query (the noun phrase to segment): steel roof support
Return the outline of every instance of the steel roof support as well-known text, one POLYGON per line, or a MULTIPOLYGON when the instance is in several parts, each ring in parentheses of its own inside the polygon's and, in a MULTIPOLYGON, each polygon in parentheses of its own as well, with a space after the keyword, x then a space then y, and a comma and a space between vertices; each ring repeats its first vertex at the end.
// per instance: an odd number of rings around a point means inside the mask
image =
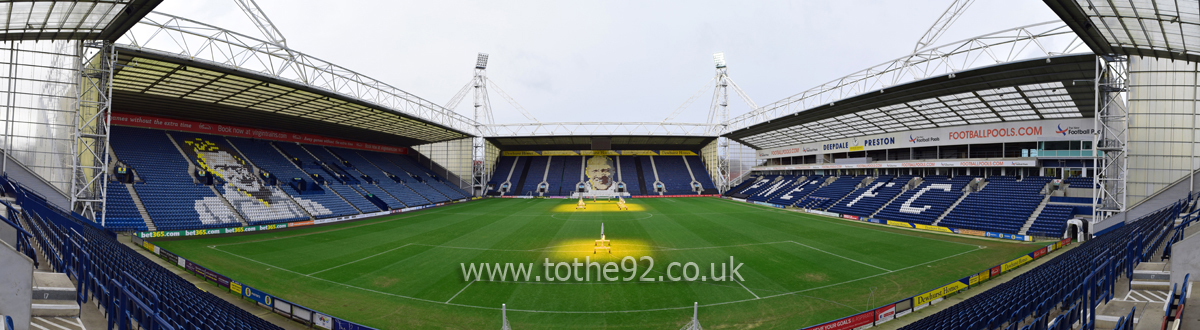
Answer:
POLYGON ((1093 211, 1093 223, 1099 223, 1112 216, 1126 211, 1126 195, 1128 119, 1127 89, 1128 57, 1120 55, 1097 56, 1096 68, 1098 77, 1094 82, 1096 102, 1095 110, 1096 132, 1093 139, 1094 171, 1094 182, 1100 187, 1093 189, 1094 206, 1093 211))
POLYGON ((117 60, 116 51, 111 42, 103 41, 77 43, 78 62, 76 64, 79 73, 75 109, 74 152, 70 195, 72 210, 105 226, 106 187, 109 171, 109 143, 113 70, 117 60))

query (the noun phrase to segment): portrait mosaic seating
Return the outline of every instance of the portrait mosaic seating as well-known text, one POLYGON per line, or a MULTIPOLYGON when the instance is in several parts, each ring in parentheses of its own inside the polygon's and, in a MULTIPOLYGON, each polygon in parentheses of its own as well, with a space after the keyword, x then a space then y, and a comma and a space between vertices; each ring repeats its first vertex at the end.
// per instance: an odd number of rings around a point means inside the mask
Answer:
POLYGON ((494 174, 488 182, 489 192, 499 194, 503 190, 508 195, 557 196, 571 196, 580 183, 590 191, 615 191, 623 183, 626 192, 632 195, 656 195, 660 193, 654 190, 656 180, 662 184, 664 195, 697 194, 697 187, 702 190, 715 188, 706 166, 699 156, 500 156, 496 162, 494 174), (539 190, 544 182, 545 192, 539 190), (504 189, 507 181, 508 189, 504 189))
MULTIPOLYGON (((112 144, 116 160, 133 170, 137 180, 130 184, 157 230, 202 229, 299 221, 368 213, 426 205, 466 198, 467 194, 406 156, 367 151, 181 132, 114 126, 112 144)), ((125 184, 110 179, 107 185, 109 205, 107 228, 115 230, 146 230, 147 226, 125 184)))

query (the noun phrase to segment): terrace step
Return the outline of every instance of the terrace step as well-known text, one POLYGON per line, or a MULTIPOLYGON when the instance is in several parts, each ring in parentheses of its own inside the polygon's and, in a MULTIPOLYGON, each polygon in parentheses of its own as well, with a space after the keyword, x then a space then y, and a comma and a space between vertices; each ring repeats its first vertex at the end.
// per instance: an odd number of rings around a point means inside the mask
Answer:
POLYGON ((1025 235, 1029 229, 1046 206, 1051 196, 1046 194, 1045 196, 1038 206, 1030 216, 1022 227, 1017 234, 1025 235))
POLYGON ((936 220, 931 224, 935 226, 939 224, 944 218, 947 215, 967 197, 972 193, 968 192, 961 196, 952 204, 940 215, 936 219, 936 220))
POLYGON ((149 231, 158 231, 152 220, 140 198, 137 194, 132 184, 124 184, 124 185, 131 197, 135 205, 146 225, 149 231))

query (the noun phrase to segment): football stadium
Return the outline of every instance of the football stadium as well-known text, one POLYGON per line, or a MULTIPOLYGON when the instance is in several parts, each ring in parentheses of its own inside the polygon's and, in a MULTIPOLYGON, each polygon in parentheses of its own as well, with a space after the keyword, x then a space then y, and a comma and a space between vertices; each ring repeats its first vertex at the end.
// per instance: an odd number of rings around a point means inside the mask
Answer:
MULTIPOLYGON (((675 122, 676 113, 646 109, 630 121, 539 122, 488 78, 489 58, 511 55, 477 53, 468 82, 443 105, 406 91, 369 67, 331 63, 292 47, 255 0, 233 1, 258 31, 237 31, 158 10, 163 0, 29 0, 0 2, 0 131, 0 329, 758 329, 1133 330, 1200 329, 1192 276, 1200 272, 1200 65, 1200 4, 1195 0, 1043 0, 1057 20, 1018 26, 957 41, 940 39, 974 1, 953 0, 912 49, 872 49, 895 58, 759 106, 733 81, 724 53, 711 54, 711 82, 684 105, 711 95, 704 122, 675 122), (500 97, 532 122, 500 122, 491 104, 500 97)), ((377 52, 367 43, 353 51, 377 52)))

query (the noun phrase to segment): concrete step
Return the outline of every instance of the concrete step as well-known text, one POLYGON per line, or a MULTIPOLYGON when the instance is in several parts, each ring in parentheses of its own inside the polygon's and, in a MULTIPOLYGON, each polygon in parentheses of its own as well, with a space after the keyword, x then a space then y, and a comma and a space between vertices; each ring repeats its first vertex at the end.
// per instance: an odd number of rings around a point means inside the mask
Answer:
POLYGON ((1142 270, 1134 270, 1132 277, 1133 280, 1154 281, 1169 281, 1171 273, 1170 271, 1142 270))
POLYGON ((33 317, 31 320, 31 328, 36 329, 72 330, 85 330, 83 323, 78 317, 33 317))
POLYGON ((1171 284, 1169 281, 1146 280, 1135 280, 1130 283, 1131 289, 1138 290, 1161 290, 1165 291, 1170 290, 1171 284))
POLYGON ((32 302, 32 311, 31 316, 54 317, 68 316, 73 317, 78 317, 80 313, 80 306, 73 300, 68 301, 60 300, 52 300, 34 299, 32 302))

